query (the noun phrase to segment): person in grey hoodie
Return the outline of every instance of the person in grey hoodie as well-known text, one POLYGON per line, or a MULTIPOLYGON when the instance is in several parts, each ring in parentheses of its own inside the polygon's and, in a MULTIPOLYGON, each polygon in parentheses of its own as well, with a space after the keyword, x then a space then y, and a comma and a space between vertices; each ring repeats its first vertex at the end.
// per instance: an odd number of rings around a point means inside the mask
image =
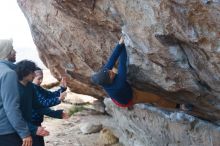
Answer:
POLYGON ((20 109, 20 99, 18 91, 17 76, 16 72, 14 71, 16 66, 13 64, 16 60, 16 53, 12 45, 12 40, 1 40, 0 38, 0 146, 32 146, 32 140, 30 132, 27 124, 23 118, 20 109))

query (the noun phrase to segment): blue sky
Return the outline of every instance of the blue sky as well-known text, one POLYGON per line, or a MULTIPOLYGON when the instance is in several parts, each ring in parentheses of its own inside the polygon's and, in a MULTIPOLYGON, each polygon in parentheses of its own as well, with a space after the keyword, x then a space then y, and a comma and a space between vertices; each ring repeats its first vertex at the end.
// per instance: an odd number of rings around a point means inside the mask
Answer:
POLYGON ((13 44, 14 48, 17 52, 17 61, 24 59, 30 59, 37 63, 39 66, 44 68, 43 64, 40 60, 38 56, 38 52, 36 51, 36 47, 32 39, 29 26, 28 25, 27 21, 24 16, 19 7, 16 0, 0 0, 0 39, 3 38, 12 38, 13 40, 13 44))

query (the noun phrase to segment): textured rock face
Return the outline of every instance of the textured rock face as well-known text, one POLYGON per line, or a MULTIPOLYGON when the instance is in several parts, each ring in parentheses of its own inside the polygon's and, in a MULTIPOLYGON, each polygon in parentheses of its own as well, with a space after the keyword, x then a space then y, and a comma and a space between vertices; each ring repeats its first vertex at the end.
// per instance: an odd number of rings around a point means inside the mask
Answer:
POLYGON ((111 125, 114 130, 115 134, 119 137, 119 141, 120 141, 126 146, 219 146, 220 144, 219 137, 220 139, 220 127, 211 124, 207 122, 204 122, 198 119, 183 113, 177 112, 172 113, 157 109, 153 107, 144 105, 138 105, 132 110, 122 109, 117 107, 109 100, 105 100, 106 107, 107 111, 114 119, 116 125, 111 125))
POLYGON ((132 85, 142 90, 146 90, 151 91, 177 103, 191 103, 196 106, 198 115, 211 121, 218 122, 220 118, 220 68, 219 64, 220 60, 220 8, 220 2, 216 0, 123 0, 118 1, 108 0, 37 0, 17 0, 29 23, 32 33, 34 41, 38 49, 41 58, 45 64, 52 72, 57 79, 64 74, 64 70, 68 69, 70 74, 68 82, 72 90, 79 93, 88 94, 100 98, 104 95, 103 91, 90 83, 89 76, 100 68, 105 63, 113 48, 121 32, 125 35, 125 41, 129 58, 129 80, 132 85))

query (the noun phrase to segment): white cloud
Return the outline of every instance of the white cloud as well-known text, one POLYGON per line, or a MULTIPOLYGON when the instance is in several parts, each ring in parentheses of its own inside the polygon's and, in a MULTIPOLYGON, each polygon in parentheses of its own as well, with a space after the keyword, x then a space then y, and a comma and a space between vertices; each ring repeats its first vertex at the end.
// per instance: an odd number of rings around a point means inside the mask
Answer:
POLYGON ((29 26, 28 25, 27 21, 24 16, 18 5, 16 0, 0 0, 0 38, 13 38, 13 46, 17 53, 17 61, 24 59, 30 59, 36 62, 40 67, 44 67, 44 66, 40 60, 37 53, 35 44, 33 42, 29 26))

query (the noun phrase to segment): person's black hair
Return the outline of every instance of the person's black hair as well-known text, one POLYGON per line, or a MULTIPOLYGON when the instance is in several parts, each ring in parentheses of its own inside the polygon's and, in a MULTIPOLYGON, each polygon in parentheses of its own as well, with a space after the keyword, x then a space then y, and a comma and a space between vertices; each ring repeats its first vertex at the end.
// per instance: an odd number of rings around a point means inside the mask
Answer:
POLYGON ((111 80, 108 72, 108 69, 102 69, 96 73, 95 74, 91 76, 91 81, 93 84, 102 85, 100 86, 105 85, 111 84, 111 80))
POLYGON ((16 71, 18 78, 19 81, 23 80, 23 78, 27 76, 31 73, 32 73, 37 69, 37 65, 32 61, 28 60, 23 60, 17 63, 16 64, 16 71))
POLYGON ((42 69, 41 68, 37 66, 35 71, 39 70, 42 71, 42 69))

